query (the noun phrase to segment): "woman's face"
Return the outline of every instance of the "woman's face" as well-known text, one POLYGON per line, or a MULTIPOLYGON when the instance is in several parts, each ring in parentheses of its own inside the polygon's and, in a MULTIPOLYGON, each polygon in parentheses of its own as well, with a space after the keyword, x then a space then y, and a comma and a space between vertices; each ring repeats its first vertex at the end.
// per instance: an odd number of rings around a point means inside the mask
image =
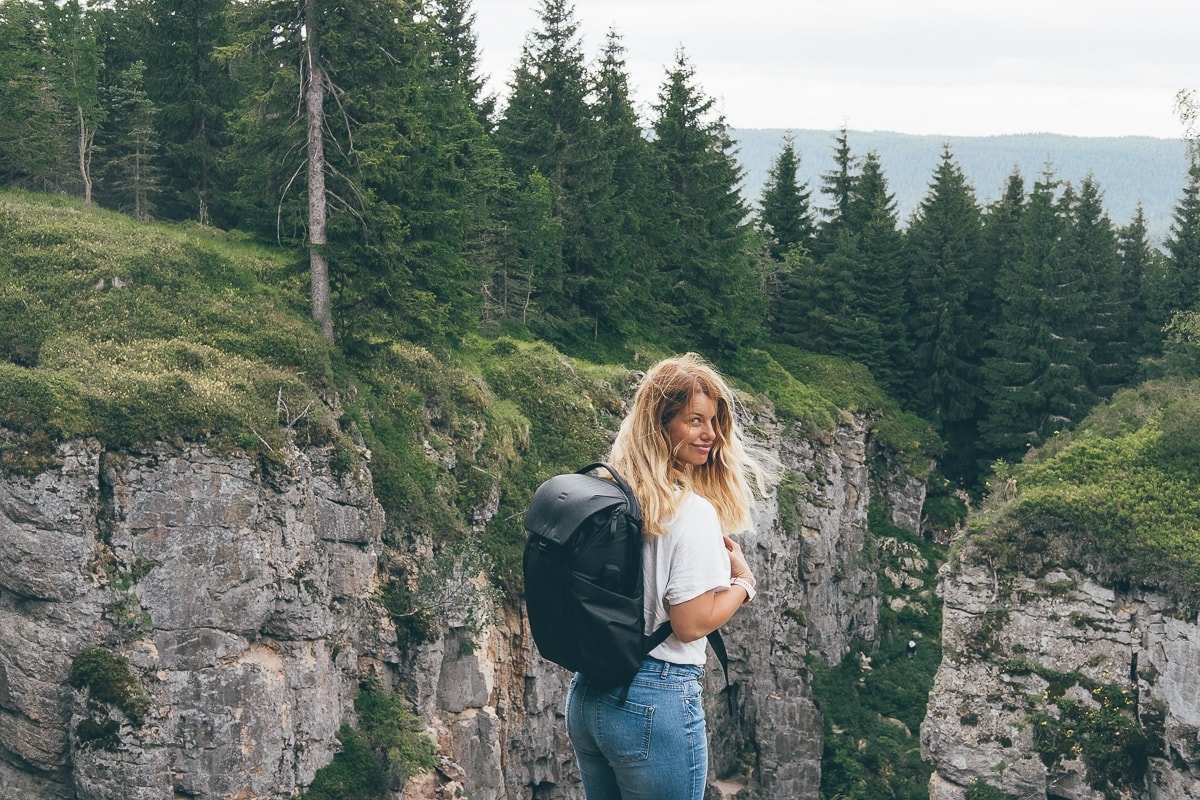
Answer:
POLYGON ((718 441, 716 416, 718 409, 717 402, 705 394, 697 393, 692 395, 689 403, 667 422, 666 429, 673 460, 677 466, 700 466, 707 463, 711 452, 718 441))

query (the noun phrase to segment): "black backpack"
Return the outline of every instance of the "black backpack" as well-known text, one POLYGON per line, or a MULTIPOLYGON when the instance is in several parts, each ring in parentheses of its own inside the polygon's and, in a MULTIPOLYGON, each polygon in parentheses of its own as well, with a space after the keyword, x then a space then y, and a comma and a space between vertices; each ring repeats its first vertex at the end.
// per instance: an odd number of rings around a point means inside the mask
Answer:
MULTIPOLYGON (((527 612, 535 644, 543 657, 609 688, 628 684, 646 655, 672 633, 669 621, 649 635, 644 634, 641 509, 631 489, 611 465, 595 462, 574 473, 558 475, 544 482, 535 492, 523 523, 528 533, 523 562, 527 612), (597 469, 607 470, 612 480, 588 474, 597 469)), ((725 648, 717 631, 708 637, 724 668, 726 664, 725 648)))

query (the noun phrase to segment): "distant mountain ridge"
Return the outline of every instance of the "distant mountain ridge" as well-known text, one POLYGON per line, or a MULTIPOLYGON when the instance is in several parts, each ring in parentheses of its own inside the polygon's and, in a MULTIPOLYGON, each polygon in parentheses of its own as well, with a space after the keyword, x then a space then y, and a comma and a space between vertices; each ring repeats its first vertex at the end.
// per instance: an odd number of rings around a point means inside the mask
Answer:
MULTIPOLYGON (((1054 134, 1026 134, 974 137, 961 137, 850 130, 847 138, 853 155, 859 158, 874 150, 879 156, 903 226, 925 196, 944 147, 948 145, 982 205, 998 198, 1015 166, 1020 169, 1028 191, 1049 165, 1056 178, 1078 185, 1090 171, 1103 192, 1106 209, 1116 227, 1129 223, 1139 202, 1143 207, 1152 242, 1159 243, 1168 235, 1175 207, 1186 184, 1187 156, 1183 140, 1144 137, 1077 137, 1054 134)), ((819 192, 822 174, 833 169, 833 154, 838 130, 734 129, 730 132, 740 147, 736 157, 744 169, 743 194, 747 201, 757 207, 772 162, 779 154, 785 135, 792 134, 800 159, 799 179, 810 186, 814 208, 823 206, 826 200, 819 192)))

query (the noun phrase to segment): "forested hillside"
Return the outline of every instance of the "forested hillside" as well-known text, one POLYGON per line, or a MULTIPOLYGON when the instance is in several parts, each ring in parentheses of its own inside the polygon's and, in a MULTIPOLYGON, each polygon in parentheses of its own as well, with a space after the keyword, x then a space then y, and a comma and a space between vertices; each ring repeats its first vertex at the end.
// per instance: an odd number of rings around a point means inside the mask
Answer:
POLYGON ((856 152, 848 131, 834 137, 831 167, 814 187, 799 177, 796 143, 786 140, 774 158, 755 211, 738 190, 744 178, 732 136, 682 53, 665 71, 651 119, 639 119, 631 104, 619 32, 596 55, 582 52, 570 3, 545 0, 539 29, 530 32, 504 105, 481 95, 469 1, 441 0, 421 9, 385 2, 353 5, 207 0, 181 10, 165 2, 54 6, 11 0, 0 6, 0 56, 6 76, 0 122, 0 181, 10 187, 62 192, 145 219, 192 220, 306 251, 314 317, 345 354, 365 358, 388 341, 452 343, 469 330, 543 338, 577 354, 620 360, 636 349, 699 350, 734 371, 746 370, 748 350, 780 343, 865 364, 903 407, 928 419, 947 445, 942 470, 953 483, 976 487, 984 464, 1017 456, 1078 422, 1095 403, 1136 378, 1141 361, 1157 353, 1163 324, 1196 303, 1200 233, 1200 171, 1190 170, 1163 248, 1152 245, 1144 214, 1114 224, 1095 178, 1064 182, 1050 164, 1034 175, 1010 172, 997 199, 982 204, 952 149, 945 149, 910 220, 903 226, 884 162, 876 151, 856 152))
MULTIPOLYGON (((855 152, 878 152, 896 196, 898 216, 904 224, 929 189, 929 180, 944 147, 948 144, 980 201, 988 204, 1001 196, 1007 176, 1016 168, 1027 178, 1040 174, 1049 164, 1060 178, 1078 185, 1090 174, 1103 191, 1104 207, 1117 225, 1125 225, 1142 206, 1151 242, 1158 245, 1169 235, 1174 209, 1186 179, 1188 161, 1184 141, 1141 137, 1086 138, 1042 133, 969 137, 901 134, 892 132, 850 130, 849 137, 855 152)), ((746 171, 744 187, 747 198, 758 199, 769 170, 785 138, 790 135, 801 158, 798 174, 801 182, 818 187, 821 174, 831 169, 837 131, 752 129, 736 129, 733 134, 738 143, 738 159, 746 171)))

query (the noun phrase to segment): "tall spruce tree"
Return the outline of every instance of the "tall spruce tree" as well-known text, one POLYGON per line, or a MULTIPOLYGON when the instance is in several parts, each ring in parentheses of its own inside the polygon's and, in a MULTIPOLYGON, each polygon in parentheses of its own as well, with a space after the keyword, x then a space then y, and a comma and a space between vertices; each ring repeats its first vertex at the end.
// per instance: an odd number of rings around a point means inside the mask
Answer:
POLYGON ((772 335, 779 341, 819 353, 844 355, 853 347, 849 344, 864 339, 879 339, 882 335, 873 320, 864 320, 858 310, 857 284, 851 278, 858 268, 858 244, 849 224, 857 179, 856 160, 850 151, 847 132, 844 128, 837 137, 834 155, 835 168, 823 174, 820 192, 829 199, 829 205, 819 209, 821 219, 812 238, 812 252, 787 251, 782 284, 773 303, 771 318, 772 335))
POLYGON ((655 225, 655 246, 661 258, 661 271, 656 280, 661 309, 670 315, 665 339, 678 347, 698 348, 717 360, 729 359, 761 337, 767 307, 749 237, 748 213, 739 192, 741 174, 725 119, 713 113, 714 100, 705 95, 695 81, 695 70, 680 50, 659 91, 651 147, 663 193, 661 221, 655 225))
POLYGON ((1149 288, 1149 315, 1151 324, 1161 328, 1176 311, 1196 309, 1200 301, 1200 163, 1194 161, 1187 172, 1187 182, 1180 200, 1176 205, 1170 232, 1165 242, 1166 255, 1149 288))
POLYGON ((490 270, 484 285, 484 301, 481 320, 485 330, 494 331, 516 328, 528 330, 533 317, 542 315, 537 306, 539 296, 552 295, 562 282, 561 240, 562 232, 561 224, 553 215, 550 183, 535 168, 523 182, 513 181, 510 189, 497 196, 496 223, 487 227, 476 251, 486 255, 490 270))
POLYGON ((377 0, 371 3, 331 4, 325 33, 333 85, 343 92, 339 100, 354 125, 353 152, 343 157, 363 200, 361 221, 339 213, 330 231, 338 237, 342 267, 335 276, 335 307, 343 324, 359 343, 400 336, 426 341, 439 341, 472 328, 479 316, 486 265, 468 261, 464 256, 473 228, 480 223, 477 192, 494 190, 504 178, 494 172, 495 157, 470 98, 471 87, 463 71, 440 61, 447 45, 436 22, 403 0, 377 0), (379 314, 375 328, 348 329, 361 314, 379 314))
POLYGON ((840 278, 848 282, 850 293, 849 315, 843 324, 846 334, 842 347, 843 354, 868 366, 878 381, 895 394, 908 394, 912 367, 907 325, 909 310, 905 288, 908 276, 902 253, 902 238, 898 228, 894 196, 889 191, 878 153, 869 152, 863 160, 861 170, 855 181, 846 213, 847 225, 835 252, 845 256, 851 269, 840 278))
POLYGON ((1129 300, 1129 335, 1131 360, 1135 362, 1156 352, 1161 342, 1160 327, 1150 323, 1148 301, 1148 284, 1150 277, 1158 273, 1162 253, 1150 245, 1148 230, 1144 209, 1139 202, 1132 220, 1118 231, 1118 247, 1121 264, 1122 291, 1129 300))
POLYGON ((588 259, 586 230, 587 216, 597 193, 604 192, 596 159, 596 131, 587 101, 590 83, 573 9, 568 0, 542 0, 539 16, 540 28, 529 33, 510 87, 510 96, 496 129, 496 141, 520 179, 537 170, 550 184, 553 216, 562 228, 563 283, 557 292, 545 286, 538 303, 547 316, 535 330, 555 338, 572 337, 594 329, 595 320, 580 318, 582 294, 587 291, 593 266, 588 259))
POLYGON ((1076 423, 1088 407, 1089 399, 1083 375, 1089 348, 1079 335, 1085 320, 1088 299, 1082 279, 1071 259, 1064 257, 1063 239, 1068 230, 1063 201, 1057 196, 1061 185, 1049 167, 1035 184, 1021 215, 1021 254, 1014 262, 1002 265, 995 284, 1000 315, 988 345, 992 355, 986 360, 987 414, 980 424, 980 441, 990 455, 1011 459, 1020 457, 1028 447, 1043 444, 1051 435, 1076 423))
POLYGON ((1084 372, 1088 393, 1106 398, 1131 379, 1135 365, 1131 357, 1130 296, 1126 293, 1118 250, 1117 234, 1103 206, 1102 192, 1090 173, 1082 181, 1077 195, 1068 209, 1068 229, 1064 245, 1064 260, 1083 283, 1087 309, 1078 335, 1090 346, 1084 372))
POLYGON ((61 102, 53 95, 46 97, 44 80, 51 63, 49 44, 45 36, 45 7, 34 1, 10 0, 0 4, 0 75, 4 76, 0 83, 0 183, 12 186, 43 189, 51 188, 51 178, 60 151, 66 149, 64 137, 59 135, 61 102))
POLYGON ((460 322, 478 317, 482 275, 462 257, 473 212, 469 157, 474 136, 483 137, 476 113, 450 71, 439 70, 434 52, 438 45, 434 23, 401 0, 379 0, 351 4, 307 0, 246 5, 246 39, 257 47, 249 64, 239 64, 237 74, 247 82, 247 103, 239 116, 238 163, 244 219, 291 241, 307 241, 311 256, 327 257, 335 328, 349 351, 402 337, 437 340, 460 322), (313 203, 323 203, 327 217, 327 243, 313 236, 313 203), (295 104, 297 96, 309 99, 302 112, 295 104), (324 191, 310 179, 324 176, 324 191))
POLYGON ((977 478, 975 442, 983 392, 982 363, 986 316, 979 311, 983 299, 978 296, 983 282, 981 259, 982 216, 973 191, 947 145, 927 193, 913 217, 905 239, 912 311, 910 329, 917 378, 914 407, 931 420, 946 444, 942 473, 965 486, 973 486, 977 478))
POLYGON ((449 72, 452 80, 466 95, 471 104, 476 108, 480 125, 486 130, 491 130, 491 117, 495 112, 496 96, 483 94, 487 78, 479 73, 480 62, 477 35, 475 31, 476 16, 472 9, 472 0, 433 0, 432 19, 436 28, 438 45, 435 50, 435 61, 441 69, 449 72))
POLYGON ((218 57, 218 52, 234 44, 226 24, 234 7, 231 0, 147 0, 142 4, 149 19, 144 41, 146 70, 146 91, 157 109, 158 140, 163 150, 163 189, 158 210, 163 218, 175 220, 191 219, 206 224, 226 225, 241 222, 221 203, 232 185, 223 175, 221 166, 229 140, 225 121, 240 99, 225 64, 218 57))
POLYGON ((783 261, 787 252, 795 246, 800 246, 811 253, 815 229, 810 202, 811 192, 806 183, 800 183, 797 176, 800 163, 800 155, 796 152, 794 137, 789 133, 784 139, 782 148, 770 166, 761 196, 758 218, 758 227, 766 237, 770 256, 777 261, 783 261))
POLYGON ((821 219, 818 223, 814 245, 814 257, 819 260, 831 253, 838 247, 840 239, 849 226, 850 207, 857 178, 858 165, 849 145, 848 131, 843 127, 836 138, 833 156, 834 168, 822 174, 822 182, 818 191, 827 198, 827 204, 820 208, 821 219))
POLYGON ((161 172, 157 157, 158 145, 155 125, 157 110, 144 88, 145 62, 136 61, 119 74, 116 82, 107 92, 108 121, 104 131, 104 166, 102 188, 105 196, 103 203, 129 214, 137 221, 152 220, 155 208, 155 197, 161 186, 161 172))
POLYGON ((614 31, 609 31, 596 71, 592 108, 596 139, 594 174, 596 188, 582 226, 584 259, 592 267, 580 286, 579 301, 584 316, 593 320, 592 338, 612 338, 617 346, 625 339, 638 333, 652 313, 646 277, 654 272, 654 255, 646 245, 645 226, 653 221, 655 209, 648 144, 632 102, 621 37, 614 31))

